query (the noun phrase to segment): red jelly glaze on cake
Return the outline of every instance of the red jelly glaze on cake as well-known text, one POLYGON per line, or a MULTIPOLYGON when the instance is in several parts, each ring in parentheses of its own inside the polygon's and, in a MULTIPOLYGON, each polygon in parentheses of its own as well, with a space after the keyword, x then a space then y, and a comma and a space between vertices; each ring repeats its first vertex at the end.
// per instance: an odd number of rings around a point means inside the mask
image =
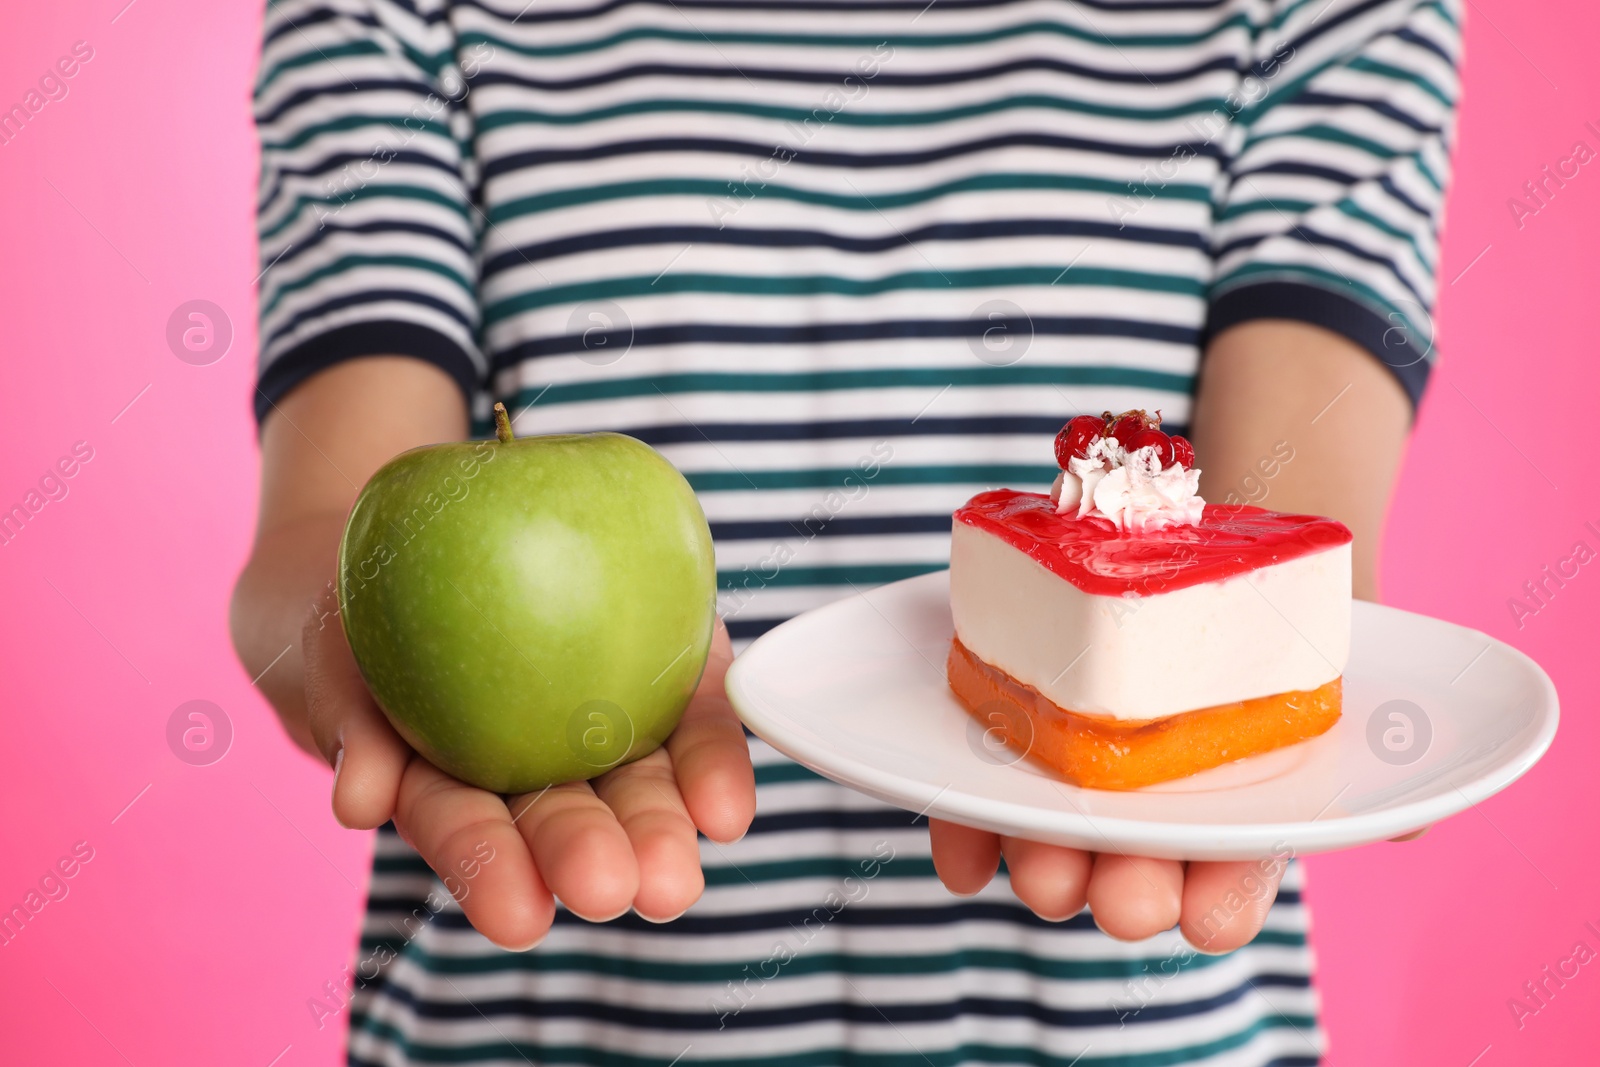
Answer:
POLYGON ((955 520, 997 536, 1086 593, 1105 596, 1148 595, 1209 583, 1349 543, 1353 535, 1343 524, 1328 518, 1275 512, 1249 505, 1206 504, 1200 524, 1176 525, 1139 533, 1121 530, 1104 517, 1057 514, 1049 495, 998 489, 979 494, 954 513, 955 520))

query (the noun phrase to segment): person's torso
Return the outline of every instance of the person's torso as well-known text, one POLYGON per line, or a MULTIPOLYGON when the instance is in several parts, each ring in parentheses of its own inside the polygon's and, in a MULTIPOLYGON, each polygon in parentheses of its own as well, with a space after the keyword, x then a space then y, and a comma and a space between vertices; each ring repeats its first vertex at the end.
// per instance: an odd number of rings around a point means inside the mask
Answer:
POLYGON ((560 14, 535 5, 515 20, 465 5, 451 9, 480 210, 482 343, 493 364, 492 391, 517 414, 519 432, 622 430, 655 445, 691 479, 714 526, 730 629, 749 639, 785 617, 857 588, 943 566, 951 509, 985 486, 1046 486, 1055 472, 1048 441, 1070 414, 1138 406, 1161 410, 1170 426, 1186 425, 1211 272, 1208 242, 1221 141, 1207 143, 1208 122, 1247 68, 1252 29, 1238 4, 1172 7, 1060 3, 668 3, 663 0, 560 14))
MULTIPOLYGON (((481 237, 481 344, 494 370, 474 413, 482 429, 491 399, 506 401, 521 433, 622 431, 660 448, 697 489, 716 539, 721 611, 741 645, 794 614, 863 588, 945 566, 952 509, 985 487, 1046 487, 1055 473, 1050 438, 1076 412, 1146 406, 1185 426, 1204 324, 1218 155, 1205 126, 1246 69, 1257 4, 1126 4, 664 0, 573 9, 465 4, 447 8, 481 237)), ((1296 864, 1260 940, 1224 958, 1197 957, 1175 931, 1133 946, 1103 936, 1086 913, 1059 925, 1033 918, 1000 877, 974 899, 953 898, 934 877, 925 822, 823 781, 754 741, 760 804, 751 834, 732 846, 702 842, 706 896, 674 923, 582 923, 562 910, 550 938, 532 953, 503 954, 472 932, 455 906, 428 907, 432 875, 389 830, 382 834, 357 973, 379 973, 353 1000, 352 1062, 445 1061, 613 1064, 1034 1064, 1315 1063, 1319 1043, 1296 864)))

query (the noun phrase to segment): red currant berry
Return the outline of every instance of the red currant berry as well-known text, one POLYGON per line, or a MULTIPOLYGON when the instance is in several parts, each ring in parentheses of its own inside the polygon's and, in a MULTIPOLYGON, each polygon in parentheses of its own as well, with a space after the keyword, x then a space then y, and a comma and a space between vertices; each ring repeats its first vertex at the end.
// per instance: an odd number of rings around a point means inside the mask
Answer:
POLYGON ((1195 454, 1192 444, 1184 437, 1180 435, 1173 435, 1170 440, 1175 456, 1175 461, 1187 469, 1192 469, 1195 461, 1195 454))
POLYGON ((1130 450, 1129 442, 1134 435, 1143 430, 1154 427, 1149 417, 1144 410, 1135 409, 1120 414, 1111 419, 1105 432, 1107 436, 1117 439, 1125 450, 1130 450))
POLYGON ((1102 418, 1090 415, 1080 415, 1069 420, 1056 437, 1054 448, 1059 468, 1067 469, 1069 459, 1076 457, 1081 458, 1085 456, 1090 443, 1096 438, 1103 436, 1105 431, 1105 423, 1102 418))
POLYGON ((1163 468, 1174 462, 1174 449, 1172 439, 1161 430, 1147 427, 1137 431, 1129 437, 1124 446, 1129 453, 1145 447, 1154 447, 1156 458, 1163 468))

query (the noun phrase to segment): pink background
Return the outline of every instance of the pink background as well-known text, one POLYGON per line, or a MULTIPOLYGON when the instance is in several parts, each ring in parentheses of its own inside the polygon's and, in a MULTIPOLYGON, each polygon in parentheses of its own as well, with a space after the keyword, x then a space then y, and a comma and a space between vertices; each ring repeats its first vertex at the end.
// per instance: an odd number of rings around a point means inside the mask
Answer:
MULTIPOLYGON (((7 736, 0 750, 0 911, 16 905, 58 859, 86 840, 95 856, 0 956, 0 1059, 15 1063, 312 1065, 339 1061, 343 1027, 317 1028, 306 1002, 348 962, 370 840, 337 828, 326 808, 327 773, 293 750, 232 656, 225 627, 229 587, 249 545, 256 455, 248 409, 253 347, 253 135, 247 107, 261 4, 163 0, 7 4, 0 18, 0 104, 9 107, 81 39, 95 55, 0 155, 0 319, 7 372, 0 394, 0 510, 9 509, 80 439, 95 455, 0 555, 0 665, 7 736), (209 367, 179 362, 163 339, 170 312, 193 298, 219 303, 236 329, 230 352, 209 367), (235 728, 231 751, 211 767, 182 764, 166 746, 167 717, 191 698, 220 704, 235 728)), ((1590 1063, 1600 1009, 1600 963, 1586 967, 1519 1028, 1506 1002, 1582 939, 1600 950, 1600 867, 1592 832, 1600 809, 1593 653, 1600 614, 1600 564, 1590 564, 1519 630, 1506 602, 1582 537, 1599 549, 1600 467, 1594 461, 1596 242, 1600 237, 1600 169, 1591 163, 1519 230, 1506 201, 1581 138, 1600 149, 1600 67, 1593 54, 1600 14, 1591 3, 1469 2, 1467 85, 1443 263, 1439 369, 1423 409, 1397 500, 1383 568, 1390 602, 1485 630, 1526 650, 1550 671, 1562 695, 1566 719, 1552 754, 1511 791, 1406 845, 1381 845, 1309 861, 1332 1065, 1590 1063)))

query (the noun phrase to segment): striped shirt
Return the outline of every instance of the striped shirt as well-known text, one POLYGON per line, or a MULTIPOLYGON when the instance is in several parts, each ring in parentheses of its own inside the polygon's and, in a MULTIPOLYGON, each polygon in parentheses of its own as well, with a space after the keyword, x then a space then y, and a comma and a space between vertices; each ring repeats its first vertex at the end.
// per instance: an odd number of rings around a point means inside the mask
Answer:
MULTIPOLYGON (((1293 319, 1333 329, 1374 354, 1416 400, 1434 359, 1430 321, 1457 77, 1460 0, 607 0, 582 6, 512 0, 282 0, 268 7, 255 106, 263 153, 259 206, 261 353, 257 416, 311 374, 349 357, 400 353, 435 363, 459 382, 480 433, 495 399, 508 403, 520 433, 621 430, 660 448, 697 489, 716 538, 721 610, 738 645, 834 597, 946 566, 950 511, 980 489, 1048 485, 1051 435, 1076 411, 1153 407, 1184 428, 1205 338, 1253 318, 1293 319)), ((1314 1064, 1322 1052, 1297 863, 1256 942, 1222 958, 1196 956, 1174 931, 1134 945, 1105 938, 1086 913, 1056 925, 1033 918, 1000 878, 974 898, 954 899, 935 880, 924 823, 817 778, 755 741, 759 812, 749 836, 730 847, 701 842, 707 893, 678 921, 585 923, 563 912, 539 949, 503 954, 473 932, 422 861, 388 828, 380 833, 351 1009, 351 1063, 958 1065, 1314 1064)))

